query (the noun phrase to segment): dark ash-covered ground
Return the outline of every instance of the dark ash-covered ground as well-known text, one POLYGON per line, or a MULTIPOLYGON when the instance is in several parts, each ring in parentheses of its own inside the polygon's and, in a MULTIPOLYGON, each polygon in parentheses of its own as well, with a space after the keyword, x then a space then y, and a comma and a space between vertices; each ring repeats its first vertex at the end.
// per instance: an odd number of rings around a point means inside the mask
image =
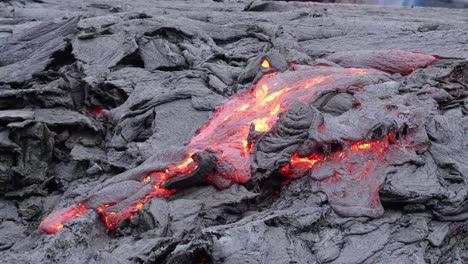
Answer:
MULTIPOLYGON (((358 263, 468 263, 468 186, 468 65, 468 11, 455 9, 403 8, 282 2, 214 1, 54 1, 0 1, 0 258, 3 263, 358 263), (399 133, 411 135, 413 149, 400 156, 391 157, 390 168, 379 168, 380 198, 384 211, 359 205, 350 211, 350 206, 318 183, 327 171, 296 179, 279 189, 235 184, 223 191, 211 186, 184 189, 167 198, 153 198, 133 219, 123 221, 115 231, 109 232, 98 214, 93 209, 69 222, 55 235, 40 234, 39 223, 51 212, 81 201, 107 181, 156 166, 162 167, 177 159, 176 150, 184 147, 219 106, 232 96, 250 88, 264 74, 259 62, 266 56, 275 70, 286 71, 289 63, 337 67, 367 67, 394 72, 385 61, 363 60, 371 50, 412 50, 438 56, 439 60, 408 75, 376 71, 365 81, 373 84, 362 87, 330 86, 333 91, 311 103, 324 116, 327 127, 319 138, 324 142, 343 138, 376 128, 387 128, 381 109, 399 110, 399 114, 383 115, 391 119, 405 116, 398 125, 399 133), (355 99, 363 106, 356 110, 355 99)), ((341 190, 352 199, 360 191, 341 190)))

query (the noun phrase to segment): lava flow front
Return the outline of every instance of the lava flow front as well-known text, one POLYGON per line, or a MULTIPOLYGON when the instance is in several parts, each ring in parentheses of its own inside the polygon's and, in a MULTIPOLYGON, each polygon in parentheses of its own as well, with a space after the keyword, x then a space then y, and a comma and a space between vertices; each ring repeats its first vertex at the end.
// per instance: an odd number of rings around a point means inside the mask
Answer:
MULTIPOLYGON (((367 177, 374 162, 382 164, 384 160, 386 151, 390 148, 390 144, 393 140, 393 136, 391 133, 382 139, 377 139, 366 141, 350 142, 346 148, 337 151, 328 155, 322 155, 316 152, 307 157, 300 157, 297 152, 291 158, 291 162, 281 169, 281 174, 289 178, 293 178, 301 176, 313 168, 316 172, 320 169, 322 164, 330 161, 337 164, 342 164, 341 169, 342 171, 334 171, 332 175, 338 177, 327 177, 326 180, 330 182, 334 182, 345 173, 349 174, 354 172, 361 167, 362 170, 358 172, 358 176, 354 179, 358 181, 367 177), (366 158, 366 166, 360 166, 361 164, 347 162, 348 159, 356 155, 360 155, 366 158), (368 155, 372 153, 372 157, 368 155)), ((335 168, 338 166, 332 166, 335 168)))
POLYGON ((346 142, 344 148, 327 155, 314 153, 307 157, 299 157, 297 153, 292 156, 291 163, 280 170, 281 174, 291 180, 297 177, 303 176, 310 172, 311 178, 319 184, 321 190, 326 193, 329 200, 336 211, 348 215, 378 217, 384 212, 379 199, 379 190, 382 183, 382 171, 386 169, 389 165, 387 159, 392 152, 397 152, 404 147, 402 142, 395 141, 393 133, 389 133, 388 135, 382 138, 355 142, 346 142), (353 210, 348 210, 353 206, 353 210))
MULTIPOLYGON (((109 229, 115 228, 123 219, 130 218, 143 207, 144 203, 154 197, 167 197, 178 190, 162 188, 162 184, 170 179, 186 175, 197 169, 198 163, 191 157, 198 152, 208 151, 216 158, 216 167, 207 178, 208 182, 221 189, 228 187, 234 183, 245 183, 251 179, 250 152, 254 149, 253 142, 249 142, 249 135, 253 127, 256 132, 268 132, 278 119, 280 113, 297 101, 308 104, 316 99, 323 93, 327 91, 333 91, 345 87, 362 87, 382 80, 375 77, 375 72, 379 76, 387 76, 383 73, 374 70, 320 66, 295 66, 295 69, 282 73, 271 72, 264 75, 252 89, 233 96, 221 106, 216 109, 216 113, 200 128, 198 134, 190 141, 185 161, 168 166, 165 170, 152 172, 140 181, 130 180, 113 183, 102 190, 90 196, 78 204, 53 213, 43 220, 39 228, 45 233, 55 233, 61 229, 66 222, 85 213, 89 209, 95 209, 101 216, 109 229), (116 185, 124 186, 118 189, 116 185)), ((307 158, 300 158, 294 155, 290 165, 282 169, 283 174, 290 176, 306 169, 318 169, 320 164, 329 160, 339 161, 354 151, 362 151, 377 150, 380 154, 386 145, 376 142, 364 142, 357 145, 351 145, 350 149, 339 152, 325 158, 315 154, 307 158)), ((261 64, 266 70, 270 70, 271 66, 267 60, 263 60, 261 64)), ((368 165, 360 177, 365 177, 369 172, 368 165)), ((336 177, 348 172, 342 171, 336 173, 336 177)), ((355 170, 354 166, 349 165, 348 171, 355 170)), ((375 163, 382 158, 378 154, 375 163)))

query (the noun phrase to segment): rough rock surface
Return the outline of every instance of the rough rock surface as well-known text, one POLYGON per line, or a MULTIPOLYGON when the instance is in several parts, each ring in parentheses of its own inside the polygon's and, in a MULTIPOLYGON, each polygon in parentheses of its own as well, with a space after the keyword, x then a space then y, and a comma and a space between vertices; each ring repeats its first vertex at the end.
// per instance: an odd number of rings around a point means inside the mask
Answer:
POLYGON ((468 58, 468 11, 460 9, 406 8, 263 1, 136 1, 72 0, 24 1, 0 1, 0 258, 3 263, 401 263, 468 263, 468 220, 468 63, 462 59, 468 58), (330 67, 354 67, 374 69, 377 73, 363 85, 329 86, 308 105, 297 103, 281 116, 274 129, 257 137, 254 183, 267 178, 297 150, 304 157, 318 147, 332 154, 334 146, 346 146, 348 141, 379 138, 391 131, 408 138, 413 148, 389 153, 385 158, 387 166, 375 166, 370 169, 377 177, 368 177, 364 183, 345 190, 341 182, 332 180, 339 168, 332 161, 280 188, 267 192, 237 184, 223 190, 208 186, 185 189, 167 198, 154 198, 137 214, 121 223, 115 231, 109 232, 98 214, 91 210, 69 222, 55 235, 40 234, 39 222, 49 214, 92 195, 101 203, 106 199, 125 198, 136 189, 147 174, 183 159, 185 147, 217 107, 234 95, 248 89, 267 72, 288 70, 291 64, 326 65, 330 67), (439 60, 432 63, 402 59, 400 49, 437 56, 439 60), (272 69, 265 69, 260 65, 266 58, 272 69), (126 179, 126 185, 111 185, 126 179))

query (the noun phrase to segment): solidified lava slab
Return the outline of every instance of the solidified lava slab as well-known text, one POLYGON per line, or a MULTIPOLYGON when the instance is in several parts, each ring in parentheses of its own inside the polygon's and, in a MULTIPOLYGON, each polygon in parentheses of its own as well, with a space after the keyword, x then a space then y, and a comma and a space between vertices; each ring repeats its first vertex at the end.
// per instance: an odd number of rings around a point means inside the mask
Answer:
POLYGON ((432 63, 437 60, 436 56, 400 50, 380 50, 374 51, 370 50, 359 50, 361 51, 343 52, 339 52, 327 57, 327 59, 345 67, 370 68, 392 73, 399 73, 405 75, 409 74, 415 70, 420 68, 429 66, 432 63))

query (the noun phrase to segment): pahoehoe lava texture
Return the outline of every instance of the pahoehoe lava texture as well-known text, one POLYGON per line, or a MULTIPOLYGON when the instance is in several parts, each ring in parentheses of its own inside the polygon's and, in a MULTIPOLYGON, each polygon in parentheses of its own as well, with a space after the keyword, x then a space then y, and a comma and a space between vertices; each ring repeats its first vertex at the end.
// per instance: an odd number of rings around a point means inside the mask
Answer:
POLYGON ((3 263, 402 263, 468 263, 468 215, 468 62, 465 9, 404 8, 269 1, 70 1, 7 1, 0 1, 0 258, 3 263))

